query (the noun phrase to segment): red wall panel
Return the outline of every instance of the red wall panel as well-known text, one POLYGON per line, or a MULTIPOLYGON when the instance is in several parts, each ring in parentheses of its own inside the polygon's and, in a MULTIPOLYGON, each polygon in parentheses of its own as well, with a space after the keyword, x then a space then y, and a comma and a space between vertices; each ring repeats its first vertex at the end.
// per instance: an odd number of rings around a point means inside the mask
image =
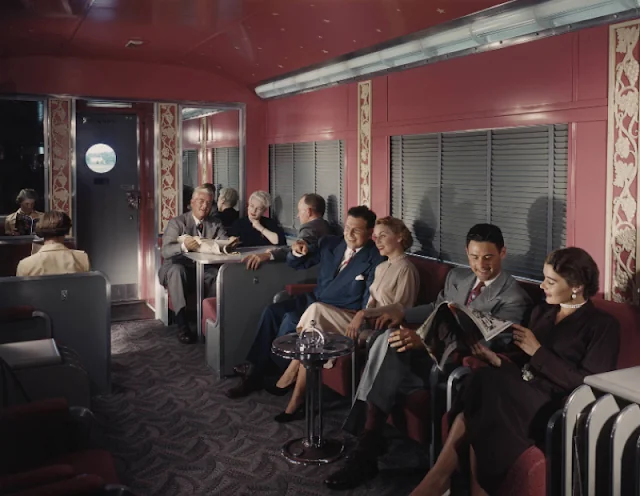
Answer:
POLYGON ((183 150, 200 150, 200 119, 190 119, 182 122, 182 146, 183 150))
POLYGON ((235 110, 230 110, 207 117, 207 126, 208 130, 207 143, 207 148, 224 147, 233 147, 239 145, 239 111, 235 110))

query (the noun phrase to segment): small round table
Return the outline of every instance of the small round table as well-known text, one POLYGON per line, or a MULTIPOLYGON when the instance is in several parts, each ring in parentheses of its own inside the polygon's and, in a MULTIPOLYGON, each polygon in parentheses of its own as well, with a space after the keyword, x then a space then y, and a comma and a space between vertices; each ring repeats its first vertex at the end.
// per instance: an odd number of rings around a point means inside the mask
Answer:
POLYGON ((299 359, 306 370, 307 381, 306 392, 305 437, 291 440, 282 447, 282 455, 291 462, 299 464, 324 464, 332 462, 339 458, 343 452, 344 446, 341 441, 334 439, 324 439, 322 431, 322 375, 323 365, 329 360, 350 354, 353 349, 353 341, 348 337, 338 334, 324 334, 324 344, 320 346, 301 349, 298 340, 298 335, 294 333, 282 336, 273 341, 272 348, 273 353, 286 359, 299 359))

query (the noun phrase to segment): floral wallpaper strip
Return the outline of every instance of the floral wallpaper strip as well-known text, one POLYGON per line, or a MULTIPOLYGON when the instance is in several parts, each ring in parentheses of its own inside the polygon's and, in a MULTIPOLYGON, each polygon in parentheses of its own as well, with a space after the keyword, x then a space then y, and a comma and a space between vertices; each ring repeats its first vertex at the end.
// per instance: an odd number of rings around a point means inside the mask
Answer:
POLYGON ((160 232, 164 231, 168 221, 179 214, 179 173, 180 159, 179 155, 180 145, 179 136, 180 122, 177 104, 162 104, 157 104, 156 114, 158 134, 159 162, 160 169, 158 186, 160 195, 160 203, 158 211, 160 232))
POLYGON ((607 298, 620 302, 638 303, 638 285, 636 276, 638 255, 637 237, 638 223, 638 208, 639 112, 639 74, 640 70, 639 57, 640 25, 638 21, 611 26, 610 37, 610 64, 608 156, 607 207, 607 236, 605 278, 605 291, 607 298))
POLYGON ((371 206, 371 101, 371 80, 358 83, 358 172, 359 176, 358 183, 358 204, 371 206))
POLYGON ((53 98, 48 100, 50 159, 49 190, 49 209, 64 212, 73 219, 72 201, 73 193, 72 159, 73 157, 71 129, 74 107, 72 99, 59 99, 53 98))

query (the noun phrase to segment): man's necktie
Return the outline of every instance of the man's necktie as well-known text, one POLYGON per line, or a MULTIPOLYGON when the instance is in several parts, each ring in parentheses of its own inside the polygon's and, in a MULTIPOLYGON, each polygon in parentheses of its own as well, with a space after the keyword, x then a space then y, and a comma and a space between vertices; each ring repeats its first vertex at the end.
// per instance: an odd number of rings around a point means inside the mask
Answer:
POLYGON ((197 227, 198 234, 201 236, 203 235, 203 231, 204 227, 202 222, 198 224, 197 227))
POLYGON ((347 265, 353 257, 355 255, 355 251, 352 250, 350 254, 342 261, 339 267, 338 272, 341 272, 347 265))
POLYGON ((471 304, 480 294, 485 286, 484 282, 480 281, 470 292, 466 303, 467 306, 471 304))

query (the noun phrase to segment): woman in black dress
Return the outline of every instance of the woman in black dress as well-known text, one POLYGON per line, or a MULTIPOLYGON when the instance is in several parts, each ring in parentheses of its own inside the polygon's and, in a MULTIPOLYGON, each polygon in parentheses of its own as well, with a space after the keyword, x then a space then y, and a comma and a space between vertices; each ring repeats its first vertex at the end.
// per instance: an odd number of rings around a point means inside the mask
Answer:
POLYGON ((435 465, 411 495, 442 495, 448 487, 451 475, 458 465, 458 451, 470 447, 473 496, 494 494, 503 482, 511 466, 525 450, 543 438, 546 424, 551 414, 561 407, 566 396, 583 383, 584 376, 605 372, 615 368, 619 349, 619 324, 614 317, 596 308, 589 299, 598 291, 599 271, 593 259, 583 249, 572 247, 552 252, 545 261, 542 287, 547 301, 535 308, 530 321, 531 330, 514 324, 513 339, 517 352, 501 357, 478 343, 472 349, 474 355, 491 365, 478 369, 468 376, 463 393, 458 397, 450 414, 453 423, 447 440, 435 465))
POLYGON ((275 219, 262 216, 269 209, 271 202, 271 196, 266 191, 254 191, 248 200, 247 216, 239 219, 229 228, 228 235, 240 238, 241 246, 246 247, 276 245, 286 245, 286 239, 284 231, 281 225, 275 219))

